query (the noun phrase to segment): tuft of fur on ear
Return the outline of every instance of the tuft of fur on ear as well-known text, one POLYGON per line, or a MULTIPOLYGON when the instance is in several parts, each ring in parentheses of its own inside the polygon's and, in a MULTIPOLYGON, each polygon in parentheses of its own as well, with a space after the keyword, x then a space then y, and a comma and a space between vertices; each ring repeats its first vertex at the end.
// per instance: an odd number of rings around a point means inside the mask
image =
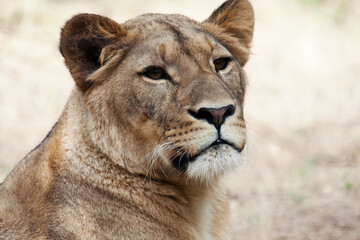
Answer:
POLYGON ((202 23, 204 29, 214 36, 219 41, 237 58, 241 66, 245 65, 249 57, 254 28, 254 14, 252 6, 248 0, 228 0, 212 13, 210 17, 202 23))
POLYGON ((92 81, 88 80, 88 76, 101 67, 103 58, 102 50, 109 45, 114 43, 127 34, 127 31, 119 24, 108 18, 93 14, 78 14, 67 21, 61 32, 60 46, 59 47, 61 53, 65 59, 65 63, 69 70, 78 88, 84 92, 92 85, 92 81))

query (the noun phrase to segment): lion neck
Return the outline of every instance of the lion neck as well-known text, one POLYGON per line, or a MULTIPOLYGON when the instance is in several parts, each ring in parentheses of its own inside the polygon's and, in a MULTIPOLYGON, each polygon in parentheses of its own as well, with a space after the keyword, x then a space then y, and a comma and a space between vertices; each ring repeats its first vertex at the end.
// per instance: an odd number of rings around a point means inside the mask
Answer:
MULTIPOLYGON (((149 171, 135 161, 131 161, 131 155, 124 154, 122 146, 118 146, 113 143, 113 139, 104 137, 111 130, 104 130, 103 135, 97 135, 100 129, 95 129, 86 109, 80 104, 83 104, 81 94, 76 90, 74 90, 68 102, 60 120, 64 130, 61 134, 65 154, 64 166, 67 166, 67 174, 72 174, 71 179, 75 179, 74 184, 84 184, 85 181, 88 186, 93 186, 96 190, 100 189, 105 195, 116 196, 120 199, 124 199, 128 196, 135 196, 142 199, 148 199, 148 201, 141 201, 136 204, 144 204, 143 208, 148 210, 148 204, 154 201, 161 202, 161 209, 166 209, 161 214, 169 215, 175 213, 184 224, 188 224, 188 229, 192 229, 193 234, 202 239, 209 234, 211 222, 214 216, 213 211, 219 203, 213 200, 219 198, 213 195, 222 195, 223 191, 220 186, 220 182, 217 181, 211 184, 199 184, 183 177, 176 169, 167 168, 152 172, 150 176, 149 171)), ((157 161, 165 161, 162 159, 157 159, 157 161)), ((155 212, 150 214, 160 214, 155 212)), ((133 156, 137 157, 135 153, 133 156)))

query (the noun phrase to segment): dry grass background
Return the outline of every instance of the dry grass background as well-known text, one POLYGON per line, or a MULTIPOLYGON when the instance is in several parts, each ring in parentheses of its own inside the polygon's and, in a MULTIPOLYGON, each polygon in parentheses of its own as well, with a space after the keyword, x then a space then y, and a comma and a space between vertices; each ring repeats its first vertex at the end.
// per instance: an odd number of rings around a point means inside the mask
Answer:
MULTIPOLYGON (((232 202, 233 221, 237 239, 360 239, 360 41, 360 3, 356 0, 272 0, 267 1, 253 0, 256 16, 256 27, 253 54, 247 66, 249 85, 246 102, 246 113, 249 134, 246 163, 228 179, 232 202)), ((0 0, 0 180, 34 147, 40 142, 59 116, 73 85, 71 78, 57 49, 60 28, 69 17, 80 12, 89 12, 103 14, 120 22, 146 12, 182 13, 198 20, 204 19, 222 2, 213 0, 192 1, 138 0, 129 1, 71 0, 0 0)))

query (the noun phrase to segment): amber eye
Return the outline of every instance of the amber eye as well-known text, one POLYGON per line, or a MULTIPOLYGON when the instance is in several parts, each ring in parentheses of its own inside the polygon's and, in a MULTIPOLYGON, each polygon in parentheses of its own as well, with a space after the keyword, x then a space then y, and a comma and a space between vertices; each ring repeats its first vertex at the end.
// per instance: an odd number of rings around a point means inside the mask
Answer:
POLYGON ((161 67, 156 66, 153 66, 149 67, 141 74, 153 80, 157 80, 164 79, 170 80, 170 77, 168 73, 161 67))
POLYGON ((227 57, 228 58, 221 58, 214 60, 214 63, 213 61, 216 71, 220 71, 225 69, 226 68, 228 64, 231 59, 227 57))

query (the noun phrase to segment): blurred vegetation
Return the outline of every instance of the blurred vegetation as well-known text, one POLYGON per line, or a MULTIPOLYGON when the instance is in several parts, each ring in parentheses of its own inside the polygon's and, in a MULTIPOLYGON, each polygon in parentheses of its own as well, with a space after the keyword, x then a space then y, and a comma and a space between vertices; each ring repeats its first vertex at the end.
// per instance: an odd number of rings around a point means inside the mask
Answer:
POLYGON ((348 180, 346 180, 345 183, 345 189, 348 191, 352 190, 353 186, 352 182, 348 180))
POLYGON ((302 194, 293 192, 289 192, 289 195, 290 199, 296 203, 300 204, 304 203, 307 199, 306 196, 305 196, 302 194))

